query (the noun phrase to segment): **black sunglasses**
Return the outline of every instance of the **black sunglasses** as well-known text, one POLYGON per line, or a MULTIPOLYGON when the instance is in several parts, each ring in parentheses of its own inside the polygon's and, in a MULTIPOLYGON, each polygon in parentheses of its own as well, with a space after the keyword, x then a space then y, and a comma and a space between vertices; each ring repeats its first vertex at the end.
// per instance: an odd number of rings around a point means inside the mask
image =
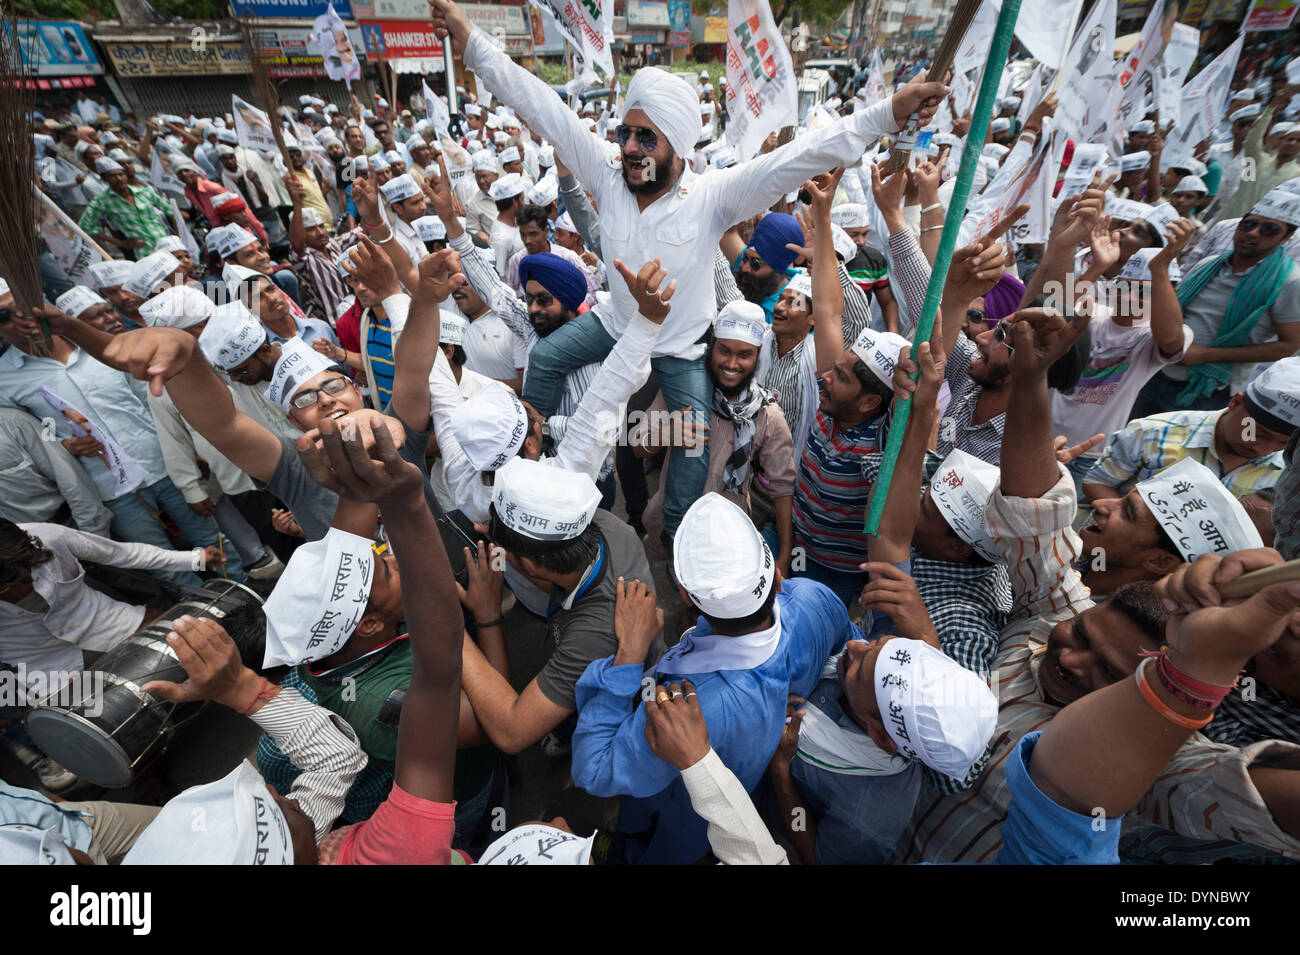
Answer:
POLYGON ((659 141, 657 133, 650 129, 620 124, 615 129, 616 141, 620 148, 624 148, 631 137, 635 134, 637 144, 643 152, 650 153, 656 149, 659 141))
POLYGON ((13 316, 12 310, 8 308, 0 309, 0 325, 9 323, 13 316))
POLYGON ((1240 221, 1237 227, 1238 231, 1247 233, 1258 230, 1261 237, 1271 237, 1280 234, 1284 231, 1284 227, 1276 223, 1265 222, 1252 218, 1248 218, 1240 221))
POLYGON ((967 309, 967 320, 973 322, 985 322, 985 314, 983 311, 976 309, 967 309))
POLYGON ((747 254, 742 257, 741 268, 748 267, 752 272, 757 272, 768 266, 758 254, 753 255, 747 254))
POLYGON ((542 308, 549 308, 555 301, 554 297, 548 292, 544 291, 535 294, 525 293, 526 304, 530 306, 535 303, 542 308))
POLYGON ((291 405, 296 409, 305 409, 317 403, 319 399, 319 394, 334 395, 341 393, 350 382, 347 378, 340 376, 329 379, 316 389, 310 389, 296 394, 291 400, 291 405))
POLYGON ((1011 333, 1010 326, 1005 322, 1000 322, 994 328, 994 332, 993 336, 994 340, 1005 345, 1008 351, 1013 353, 1015 347, 1011 340, 1011 333))

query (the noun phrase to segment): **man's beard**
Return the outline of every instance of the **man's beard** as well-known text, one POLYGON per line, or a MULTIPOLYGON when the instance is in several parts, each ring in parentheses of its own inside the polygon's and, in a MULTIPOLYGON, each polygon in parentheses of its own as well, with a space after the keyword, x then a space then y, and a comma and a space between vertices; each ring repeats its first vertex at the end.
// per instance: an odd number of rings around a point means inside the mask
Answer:
POLYGON ((539 338, 544 338, 570 321, 573 316, 569 311, 565 310, 559 316, 554 318, 543 316, 543 323, 539 324, 534 321, 532 316, 529 317, 529 321, 539 338))
POLYGON ((767 298, 781 287, 786 280, 786 276, 777 271, 765 277, 757 277, 747 269, 742 268, 735 276, 737 287, 746 300, 755 304, 760 304, 767 298))
POLYGON ((629 191, 638 194, 654 194, 661 191, 668 183, 676 156, 675 152, 670 148, 665 164, 654 164, 654 175, 645 179, 640 184, 634 184, 630 179, 625 157, 620 166, 623 179, 629 191))
POLYGON ((1010 365, 1005 365, 995 370, 987 364, 984 369, 978 372, 970 372, 970 379, 982 388, 989 389, 998 388, 1006 382, 1010 375, 1010 365))

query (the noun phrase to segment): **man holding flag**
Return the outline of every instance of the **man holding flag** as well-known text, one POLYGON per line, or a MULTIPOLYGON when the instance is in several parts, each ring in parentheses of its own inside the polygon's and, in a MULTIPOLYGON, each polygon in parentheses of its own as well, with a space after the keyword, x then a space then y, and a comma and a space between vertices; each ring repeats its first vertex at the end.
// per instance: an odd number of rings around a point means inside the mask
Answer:
MULTIPOLYGON (((668 407, 690 409, 700 425, 708 422, 712 386, 703 360, 707 335, 716 314, 712 270, 699 266, 712 260, 722 233, 733 224, 764 211, 786 193, 828 168, 856 161, 881 135, 896 132, 914 111, 927 123, 947 90, 942 83, 914 82, 885 102, 836 122, 739 167, 696 175, 686 164, 700 131, 698 94, 683 80, 655 67, 639 70, 628 87, 621 124, 616 129, 621 163, 545 83, 511 61, 453 0, 430 0, 434 28, 439 38, 450 38, 468 68, 533 130, 545 137, 592 195, 601 212, 601 254, 611 274, 616 261, 659 260, 662 268, 677 278, 677 307, 667 319, 652 362, 668 407)), ((636 311, 631 292, 623 282, 612 282, 613 308, 598 306, 541 341, 532 353, 524 398, 544 416, 553 414, 562 396, 566 372, 606 357, 636 311)), ((708 467, 707 457, 674 449, 664 507, 665 543, 672 537, 688 506, 700 495, 708 467)))

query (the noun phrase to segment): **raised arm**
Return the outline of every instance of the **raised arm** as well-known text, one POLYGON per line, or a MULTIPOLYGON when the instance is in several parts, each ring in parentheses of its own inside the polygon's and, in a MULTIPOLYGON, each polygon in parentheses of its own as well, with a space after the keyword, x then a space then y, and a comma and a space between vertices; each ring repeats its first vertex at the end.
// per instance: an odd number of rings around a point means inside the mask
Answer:
POLYGON ((259 423, 236 409, 227 387, 211 368, 192 335, 180 329, 161 327, 138 329, 110 336, 78 320, 63 316, 50 320, 53 328, 103 363, 149 383, 151 393, 159 397, 165 384, 174 404, 186 421, 234 464, 259 481, 268 481, 274 473, 282 450, 278 438, 259 423))
POLYGON ((840 281, 831 228, 830 209, 835 192, 844 169, 840 167, 828 174, 820 175, 804 184, 812 199, 810 210, 813 228, 812 296, 813 330, 817 370, 830 368, 844 351, 843 317, 844 294, 840 281))
POLYGON ((1170 225, 1165 245, 1149 264, 1152 284, 1150 325, 1152 334, 1162 356, 1169 357, 1179 355, 1184 349, 1184 326, 1182 309, 1169 276, 1169 267, 1176 259, 1194 233, 1194 227, 1189 219, 1179 218, 1170 225))
POLYGON ((923 72, 890 99, 837 120, 820 130, 791 141, 767 154, 757 156, 747 162, 711 174, 709 180, 716 199, 719 225, 727 226, 761 212, 808 179, 832 168, 856 161, 883 135, 895 133, 911 114, 919 111, 922 126, 931 118, 948 90, 943 84, 926 82, 923 72))
POLYGON ((589 188, 597 188, 600 181, 609 174, 603 141, 591 133, 579 118, 552 89, 526 69, 514 63, 503 50, 498 50, 491 37, 471 24, 463 10, 452 0, 430 0, 433 28, 440 38, 450 37, 456 50, 462 54, 464 63, 496 98, 513 109, 528 127, 555 145, 557 152, 564 156, 566 163, 589 188))
POLYGON ((460 707, 461 643, 464 625, 460 614, 445 612, 458 603, 456 584, 432 514, 425 501, 421 469, 401 459, 388 429, 349 419, 340 424, 328 419, 321 423, 321 448, 305 437, 298 441, 298 451, 312 480, 351 500, 378 503, 402 580, 402 603, 413 655, 412 679, 403 703, 398 733, 395 784, 412 796, 434 802, 451 803, 460 707), (364 447, 366 429, 373 440, 368 449, 364 447))
POLYGON ((945 359, 938 346, 942 333, 941 323, 937 318, 931 341, 921 343, 918 352, 920 378, 914 383, 910 377, 917 367, 904 350, 895 367, 894 384, 896 391, 911 392, 913 405, 906 426, 891 481, 883 487, 878 480, 872 487, 871 495, 886 494, 886 501, 877 533, 868 537, 868 557, 872 562, 899 563, 910 559, 912 538, 919 514, 925 457, 938 415, 938 393, 943 380, 945 359))
MULTIPOLYGON (((1075 701, 1050 721, 1033 751, 1029 775, 1046 796, 1067 809, 1089 816, 1098 806, 1112 819, 1136 805, 1190 734, 1211 712, 1185 703, 1156 677, 1157 662, 1144 660, 1135 679, 1124 679, 1075 701)), ((1272 645, 1286 629, 1289 616, 1300 604, 1300 586, 1275 583, 1246 600, 1224 605, 1217 593, 1203 600, 1204 587, 1188 585, 1202 579, 1221 583, 1240 574, 1242 567, 1232 556, 1221 562, 1213 555, 1202 566, 1188 565, 1156 584, 1160 595, 1184 608, 1165 631, 1165 654, 1181 673, 1203 683, 1231 686, 1249 660, 1272 645), (1186 615, 1187 606, 1200 608, 1186 615)), ((1297 787, 1292 780, 1281 800, 1284 806, 1294 806, 1297 787)))
POLYGON ((1039 498, 1060 480, 1060 468, 1056 457, 1052 429, 1051 404, 1047 379, 1049 367, 1082 335, 1090 321, 1090 309, 1081 306, 1071 322, 1056 310, 1043 308, 1023 309, 1007 319, 1012 325, 1011 393, 1008 400, 1001 457, 1001 494, 1006 497, 1039 498))

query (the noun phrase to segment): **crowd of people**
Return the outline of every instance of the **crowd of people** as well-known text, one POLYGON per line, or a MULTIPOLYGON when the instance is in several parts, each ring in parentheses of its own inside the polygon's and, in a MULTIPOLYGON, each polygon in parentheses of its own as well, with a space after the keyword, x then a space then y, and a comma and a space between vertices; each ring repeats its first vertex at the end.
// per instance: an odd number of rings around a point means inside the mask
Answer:
POLYGON ((0 782, 0 859, 8 863, 461 864, 785 864, 1295 861, 1300 855, 1300 586, 1284 574, 1228 600, 1235 580, 1300 556, 1300 122, 1300 95, 1280 54, 1242 57, 1220 126, 1189 155, 1173 154, 1152 103, 1082 180, 1067 176, 1078 141, 1049 176, 1046 241, 1015 239, 1026 205, 983 216, 1052 134, 1067 89, 1044 85, 1000 96, 987 132, 953 109, 947 79, 918 70, 871 102, 865 65, 792 138, 771 134, 752 158, 727 145, 725 89, 648 66, 602 101, 570 106, 445 0, 430 0, 432 23, 477 81, 449 118, 425 103, 338 106, 310 96, 280 112, 285 151, 250 147, 233 116, 33 116, 38 188, 103 251, 72 279, 49 235, 40 257, 46 304, 25 309, 0 288, 0 664, 33 685, 85 670, 205 579, 241 581, 265 594, 265 655, 251 668, 219 620, 184 613, 168 621, 166 640, 188 679, 144 683, 140 694, 171 703, 217 702, 263 730, 255 757, 158 805, 57 797, 80 783, 23 729, 24 706, 0 709, 7 747, 39 777, 41 790, 0 782), (510 756, 534 746, 567 765, 576 788, 620 803, 613 828, 573 832, 564 819, 500 821, 510 756), (545 620, 547 659, 525 684, 511 671, 511 622, 545 620), (885 168, 908 119, 938 132, 896 172, 885 168), (932 326, 924 320, 943 233, 958 224, 932 326), (951 207, 964 157, 975 181, 965 209, 951 207))

